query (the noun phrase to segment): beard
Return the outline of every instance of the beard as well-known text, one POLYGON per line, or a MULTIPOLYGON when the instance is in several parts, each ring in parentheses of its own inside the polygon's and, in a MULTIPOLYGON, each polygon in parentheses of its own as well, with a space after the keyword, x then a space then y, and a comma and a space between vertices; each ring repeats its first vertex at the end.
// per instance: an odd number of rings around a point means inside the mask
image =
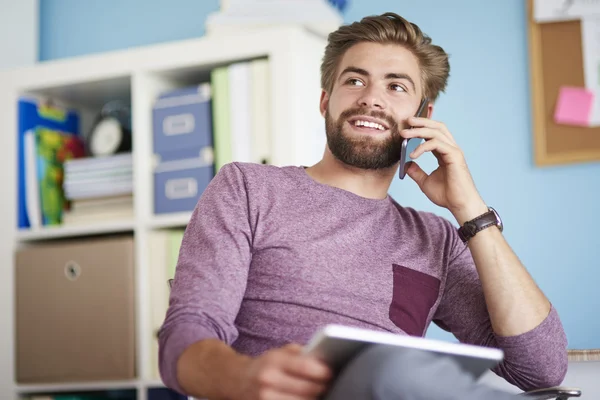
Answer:
POLYGON ((327 143, 330 150, 337 159, 346 164, 357 168, 373 170, 390 168, 400 160, 401 145, 403 139, 399 132, 399 124, 391 117, 380 111, 368 111, 363 109, 355 108, 344 111, 335 122, 327 110, 325 116, 327 143), (386 121, 391 135, 384 139, 373 137, 367 134, 360 137, 353 137, 349 134, 344 132, 344 123, 350 118, 359 115, 368 116, 386 121))

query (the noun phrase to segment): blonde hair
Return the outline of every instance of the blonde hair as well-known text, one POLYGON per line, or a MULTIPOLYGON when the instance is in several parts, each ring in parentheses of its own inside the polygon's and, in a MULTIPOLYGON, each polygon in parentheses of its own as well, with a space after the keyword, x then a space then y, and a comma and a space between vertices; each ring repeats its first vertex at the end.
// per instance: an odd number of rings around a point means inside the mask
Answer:
POLYGON ((415 24, 394 13, 389 12, 381 15, 364 17, 361 21, 346 25, 329 34, 328 41, 321 66, 321 86, 328 94, 332 91, 339 63, 346 51, 354 45, 361 42, 370 42, 382 44, 395 44, 403 46, 413 53, 417 59, 421 70, 421 82, 424 89, 423 97, 428 97, 430 102, 434 102, 440 93, 445 91, 450 70, 448 55, 441 47, 431 43, 431 39, 415 24))

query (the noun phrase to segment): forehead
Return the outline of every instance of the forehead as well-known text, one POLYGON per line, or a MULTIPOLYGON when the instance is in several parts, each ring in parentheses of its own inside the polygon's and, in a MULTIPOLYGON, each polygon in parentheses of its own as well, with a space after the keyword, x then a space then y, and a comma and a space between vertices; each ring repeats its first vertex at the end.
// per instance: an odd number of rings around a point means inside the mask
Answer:
POLYGON ((389 73, 407 73, 418 84, 420 73, 418 61, 412 52, 400 45, 394 44, 385 44, 365 42, 361 42, 353 46, 346 51, 341 60, 337 70, 338 77, 340 72, 349 66, 361 68, 366 70, 372 75, 376 77, 382 77, 389 73))

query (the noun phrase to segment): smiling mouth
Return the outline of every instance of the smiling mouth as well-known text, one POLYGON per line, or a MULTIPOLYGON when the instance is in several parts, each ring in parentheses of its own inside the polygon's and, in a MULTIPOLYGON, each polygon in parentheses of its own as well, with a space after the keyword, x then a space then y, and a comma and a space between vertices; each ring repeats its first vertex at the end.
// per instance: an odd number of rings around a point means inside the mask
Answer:
POLYGON ((379 123, 360 119, 355 120, 349 121, 347 122, 354 128, 361 131, 376 133, 388 131, 387 127, 379 123))

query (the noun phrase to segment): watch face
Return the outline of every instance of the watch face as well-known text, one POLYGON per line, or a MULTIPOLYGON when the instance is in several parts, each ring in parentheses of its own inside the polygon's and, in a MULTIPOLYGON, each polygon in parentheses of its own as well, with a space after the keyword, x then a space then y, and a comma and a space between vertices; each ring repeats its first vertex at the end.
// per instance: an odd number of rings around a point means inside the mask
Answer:
POLYGON ((502 232, 503 230, 503 223, 499 215, 495 209, 491 207, 488 208, 492 211, 494 211, 493 212, 495 216, 497 221, 497 225, 500 231, 502 232))
POLYGON ((116 153, 123 138, 123 132, 120 124, 116 118, 109 117, 102 120, 95 127, 91 135, 90 142, 90 151, 95 155, 108 155, 116 153))

